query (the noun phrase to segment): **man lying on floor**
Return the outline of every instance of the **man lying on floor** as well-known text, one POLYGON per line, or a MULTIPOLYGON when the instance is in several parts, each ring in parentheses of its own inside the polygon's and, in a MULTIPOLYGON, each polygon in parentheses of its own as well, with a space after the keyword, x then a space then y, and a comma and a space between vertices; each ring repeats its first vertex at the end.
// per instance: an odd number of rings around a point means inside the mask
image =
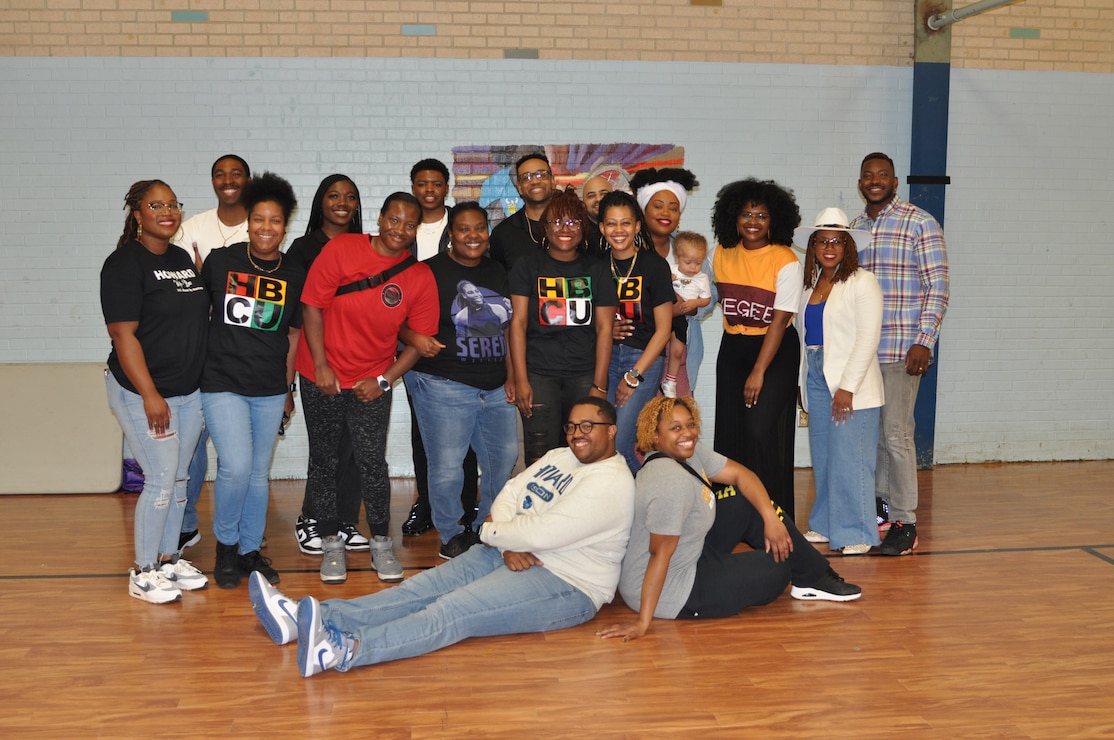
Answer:
POLYGON ((340 670, 425 654, 471 637, 557 630, 585 623, 614 596, 633 517, 634 482, 623 457, 615 454, 616 410, 609 402, 589 396, 574 404, 565 427, 568 447, 554 449, 507 483, 494 501, 489 519, 478 531, 482 543, 450 561, 414 576, 396 587, 351 600, 334 599, 321 602, 308 595, 295 603, 255 572, 249 582, 252 605, 268 635, 279 645, 298 640, 298 665, 305 678, 332 668, 340 670))

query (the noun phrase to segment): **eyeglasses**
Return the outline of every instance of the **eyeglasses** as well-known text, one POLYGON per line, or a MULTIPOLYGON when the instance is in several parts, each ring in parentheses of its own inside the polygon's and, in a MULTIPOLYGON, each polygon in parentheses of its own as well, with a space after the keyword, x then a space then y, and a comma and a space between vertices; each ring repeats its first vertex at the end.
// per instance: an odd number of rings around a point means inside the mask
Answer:
POLYGON ((834 246, 844 245, 846 243, 844 237, 834 237, 829 239, 824 239, 814 238, 813 243, 815 247, 834 246))
POLYGON ((184 204, 180 202, 165 203, 161 202, 151 202, 143 205, 153 212, 160 212, 166 210, 173 212, 180 212, 183 208, 184 204))
POLYGON ((608 426, 611 422, 580 421, 582 422, 567 422, 561 427, 567 436, 573 434, 577 429, 584 434, 589 434, 595 426, 608 426))
POLYGON ((755 220, 761 222, 769 221, 770 216, 766 213, 746 211, 740 213, 739 218, 743 220, 755 220))
POLYGON ((521 173, 516 176, 518 181, 528 183, 537 180, 542 180, 550 178, 553 173, 549 170, 539 170, 533 172, 525 173, 521 173))
POLYGON ((565 220, 558 219, 545 222, 555 229, 559 229, 563 227, 570 229, 577 229, 581 227, 581 220, 563 219, 565 220))

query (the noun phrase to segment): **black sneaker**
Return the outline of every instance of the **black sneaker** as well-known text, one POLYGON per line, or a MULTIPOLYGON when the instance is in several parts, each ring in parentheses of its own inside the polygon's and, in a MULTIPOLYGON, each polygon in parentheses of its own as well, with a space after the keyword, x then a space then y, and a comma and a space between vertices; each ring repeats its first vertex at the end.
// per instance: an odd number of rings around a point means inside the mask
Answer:
POLYGON ((180 535, 178 550, 179 554, 187 548, 200 544, 201 538, 199 531, 196 529, 189 532, 182 532, 180 535))
POLYGON ((918 543, 918 537, 915 524, 909 523, 893 522, 880 547, 880 553, 884 555, 898 556, 912 553, 918 543))
POLYGON ((791 596, 796 599, 813 601, 822 600, 840 602, 855 600, 861 597, 862 593, 860 586, 847 583, 830 567, 827 572, 811 586, 805 587, 793 584, 791 591, 791 596))
POLYGON ((406 536, 418 536, 428 531, 433 528, 430 512, 427 508, 422 506, 420 502, 416 502, 412 507, 408 517, 401 527, 402 534, 406 536))
POLYGON ((239 570, 244 574, 249 574, 255 571, 259 571, 270 584, 274 585, 280 583, 280 576, 271 566, 271 560, 263 556, 256 550, 239 556, 238 561, 239 570))
POLYGON ((238 545, 225 545, 218 540, 216 546, 216 555, 214 567, 214 579, 219 587, 225 589, 235 588, 239 586, 242 574, 239 567, 238 545))
POLYGON ((442 545, 439 551, 439 556, 444 559, 449 560, 461 555, 473 546, 480 543, 479 535, 468 527, 465 530, 459 533, 442 545))
POLYGON ((889 505, 881 498, 876 496, 876 519, 879 530, 880 536, 884 537, 886 533, 890 528, 891 524, 889 520, 889 505))

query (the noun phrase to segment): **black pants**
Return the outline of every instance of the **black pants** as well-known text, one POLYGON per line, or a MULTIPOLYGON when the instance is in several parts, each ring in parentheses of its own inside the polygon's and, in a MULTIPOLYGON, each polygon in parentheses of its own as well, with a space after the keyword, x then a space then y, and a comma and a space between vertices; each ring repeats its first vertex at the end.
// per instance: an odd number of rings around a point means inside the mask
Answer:
POLYGON ((800 586, 811 586, 829 570, 828 561, 803 536, 788 516, 783 519, 792 541, 793 549, 788 558, 778 564, 765 550, 763 519, 745 497, 729 487, 717 492, 715 521, 705 537, 704 548, 698 561, 694 584, 689 597, 677 618, 712 618, 732 616, 748 607, 770 603, 781 595, 790 582, 800 586), (754 548, 753 552, 731 553, 741 541, 754 548))

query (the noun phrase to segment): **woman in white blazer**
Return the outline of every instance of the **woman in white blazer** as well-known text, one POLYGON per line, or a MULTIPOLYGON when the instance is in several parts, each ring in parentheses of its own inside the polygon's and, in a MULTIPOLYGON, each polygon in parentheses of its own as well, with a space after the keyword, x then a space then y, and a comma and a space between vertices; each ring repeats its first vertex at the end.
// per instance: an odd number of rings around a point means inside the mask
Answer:
POLYGON ((881 406, 884 402, 882 379, 877 355, 883 310, 882 292, 874 275, 858 266, 858 251, 870 245, 871 232, 849 229, 847 215, 837 207, 821 210, 813 227, 799 227, 793 238, 798 245, 807 245, 804 269, 804 290, 798 316, 804 328, 800 333, 802 346, 799 382, 803 406, 809 414, 809 434, 816 495, 809 517, 810 529, 804 536, 811 542, 825 542, 845 555, 865 554, 880 542, 875 516, 875 471, 881 406))

